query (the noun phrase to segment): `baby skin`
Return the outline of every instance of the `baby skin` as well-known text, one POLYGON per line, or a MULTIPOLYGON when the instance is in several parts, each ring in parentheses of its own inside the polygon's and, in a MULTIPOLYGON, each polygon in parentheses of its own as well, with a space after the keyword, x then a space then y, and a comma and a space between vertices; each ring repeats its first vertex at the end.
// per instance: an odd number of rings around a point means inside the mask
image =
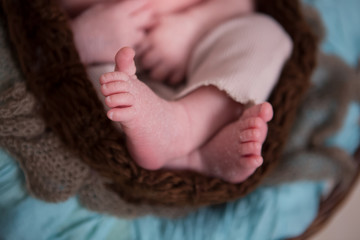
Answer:
POLYGON ((242 182, 254 172, 262 163, 261 148, 267 134, 267 122, 271 120, 273 113, 270 103, 265 103, 246 108, 242 105, 234 101, 225 94, 214 87, 202 87, 175 101, 168 101, 159 97, 147 86, 137 78, 135 65, 133 60, 135 53, 132 48, 121 48, 115 57, 116 67, 114 72, 103 74, 100 79, 101 91, 105 98, 105 103, 109 109, 107 115, 112 120, 124 131, 127 137, 127 146, 133 158, 138 164, 146 169, 153 170, 164 168, 171 169, 184 169, 196 171, 234 183, 242 182))

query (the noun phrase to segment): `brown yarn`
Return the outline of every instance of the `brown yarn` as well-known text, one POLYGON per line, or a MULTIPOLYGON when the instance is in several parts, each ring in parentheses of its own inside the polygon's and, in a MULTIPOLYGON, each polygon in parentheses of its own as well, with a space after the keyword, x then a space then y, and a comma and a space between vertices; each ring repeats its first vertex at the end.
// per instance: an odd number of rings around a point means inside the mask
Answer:
POLYGON ((74 45, 67 18, 55 2, 40 0, 3 0, 2 2, 12 42, 29 88, 40 103, 42 116, 50 130, 58 135, 67 148, 78 156, 94 170, 110 181, 108 186, 126 200, 133 202, 143 202, 173 206, 193 205, 194 206, 220 203, 243 196, 255 188, 276 164, 279 158, 302 95, 309 85, 309 77, 315 65, 316 40, 303 19, 298 1, 276 0, 268 1, 258 0, 259 11, 273 16, 290 35, 294 43, 294 49, 290 60, 286 63, 278 84, 270 99, 275 111, 275 117, 269 126, 269 134, 263 148, 264 164, 246 181, 240 184, 231 184, 195 173, 182 171, 147 171, 137 166, 130 158, 125 147, 123 136, 115 131, 106 116, 103 109, 80 61, 74 45))

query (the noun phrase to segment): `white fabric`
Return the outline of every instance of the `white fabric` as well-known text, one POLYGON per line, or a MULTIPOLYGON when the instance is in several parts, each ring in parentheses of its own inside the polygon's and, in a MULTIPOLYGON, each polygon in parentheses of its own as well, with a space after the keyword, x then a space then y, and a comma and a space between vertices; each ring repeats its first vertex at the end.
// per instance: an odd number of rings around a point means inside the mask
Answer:
POLYGON ((236 101, 244 104, 265 102, 277 81, 283 65, 291 53, 292 49, 292 41, 280 25, 271 18, 265 15, 259 14, 253 14, 244 17, 233 19, 222 24, 212 31, 198 44, 193 53, 188 70, 188 82, 186 88, 176 97, 181 97, 194 90, 202 86, 212 85, 225 92, 236 101))

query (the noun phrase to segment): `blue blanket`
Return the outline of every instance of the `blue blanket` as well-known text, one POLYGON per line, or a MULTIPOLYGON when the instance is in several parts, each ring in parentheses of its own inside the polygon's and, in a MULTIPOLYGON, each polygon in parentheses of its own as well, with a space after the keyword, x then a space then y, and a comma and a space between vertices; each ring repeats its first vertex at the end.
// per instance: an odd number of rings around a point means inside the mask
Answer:
POLYGON ((153 217, 146 217, 134 220, 116 219, 112 217, 92 212, 81 207, 76 198, 72 198, 62 203, 47 203, 36 199, 27 194, 23 174, 14 160, 3 151, 0 151, 0 191, 1 195, 0 204, 0 239, 13 240, 98 240, 107 239, 128 240, 132 239, 151 240, 171 239, 188 240, 211 239, 217 240, 240 239, 277 239, 300 234, 312 220, 317 211, 319 198, 323 189, 323 184, 307 182, 258 189, 244 199, 224 205, 205 208, 195 212, 184 218, 174 220, 170 220, 153 217))
POLYGON ((332 0, 303 0, 303 2, 316 8, 320 13, 326 27, 327 33, 326 39, 322 45, 323 52, 334 54, 342 57, 349 65, 355 66, 359 60, 360 52, 360 32, 359 28, 360 24, 360 18, 359 13, 360 5, 360 1, 356 0, 344 0, 340 1, 332 0))

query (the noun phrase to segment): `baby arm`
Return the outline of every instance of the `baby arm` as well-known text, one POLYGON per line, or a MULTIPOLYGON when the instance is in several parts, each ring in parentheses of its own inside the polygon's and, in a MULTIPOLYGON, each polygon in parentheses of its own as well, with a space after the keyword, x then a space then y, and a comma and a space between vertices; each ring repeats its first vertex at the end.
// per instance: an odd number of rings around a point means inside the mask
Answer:
POLYGON ((80 57, 83 63, 88 64, 114 61, 114 54, 122 47, 126 46, 135 47, 145 37, 145 30, 151 22, 152 16, 152 11, 146 5, 147 2, 142 0, 127 0, 119 2, 107 2, 94 5, 72 20, 71 25, 74 35, 75 44, 79 52, 80 57))
POLYGON ((159 24, 151 31, 147 37, 147 41, 141 42, 138 54, 141 55, 141 63, 144 68, 150 70, 150 75, 153 80, 161 81, 168 80, 170 83, 175 84, 182 80, 185 74, 186 65, 194 45, 209 31, 215 27, 220 23, 226 20, 239 15, 251 12, 253 8, 252 0, 241 1, 237 0, 208 0, 189 8, 182 12, 162 16, 159 20, 159 24))

